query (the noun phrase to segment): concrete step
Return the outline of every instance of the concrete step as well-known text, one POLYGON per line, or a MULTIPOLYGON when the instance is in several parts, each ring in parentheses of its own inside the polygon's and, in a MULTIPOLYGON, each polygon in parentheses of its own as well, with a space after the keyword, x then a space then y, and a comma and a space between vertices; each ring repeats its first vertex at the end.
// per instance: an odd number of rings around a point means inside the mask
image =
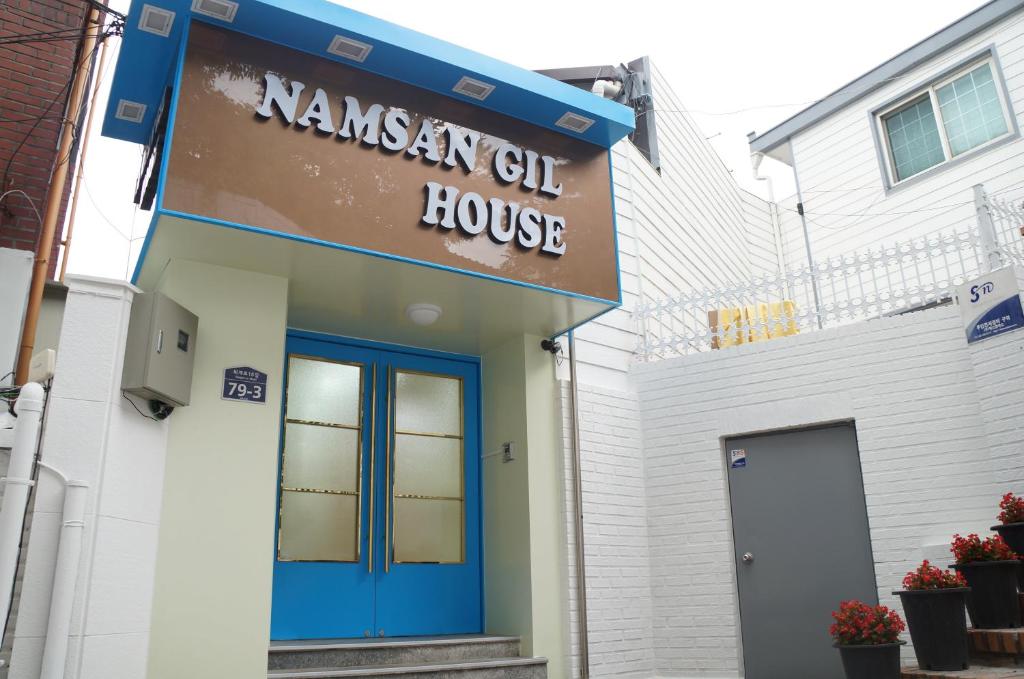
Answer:
POLYGON ((969 670, 948 672, 936 671, 927 671, 912 667, 904 669, 902 673, 902 679, 999 679, 1024 678, 1024 669, 1001 667, 972 666, 969 670))
POLYGON ((1018 629, 986 630, 969 630, 969 647, 972 659, 988 665, 1011 666, 1018 665, 1020 660, 1024 660, 1024 630, 1018 629))
POLYGON ((1018 666, 1018 660, 1024 660, 1024 629, 978 630, 970 629, 968 633, 972 668, 962 671, 927 671, 914 667, 904 669, 902 679, 989 679, 1024 678, 1024 666, 1018 666))
POLYGON ((446 636, 395 638, 319 640, 272 642, 268 656, 269 670, 362 667, 380 665, 406 665, 444 661, 448 662, 519 657, 520 653, 520 641, 518 637, 475 634, 446 636))
POLYGON ((337 679, 361 677, 408 677, 412 679, 547 679, 547 660, 542 658, 496 658, 459 661, 445 661, 398 665, 384 665, 315 669, 297 669, 273 670, 268 673, 268 679, 337 679))

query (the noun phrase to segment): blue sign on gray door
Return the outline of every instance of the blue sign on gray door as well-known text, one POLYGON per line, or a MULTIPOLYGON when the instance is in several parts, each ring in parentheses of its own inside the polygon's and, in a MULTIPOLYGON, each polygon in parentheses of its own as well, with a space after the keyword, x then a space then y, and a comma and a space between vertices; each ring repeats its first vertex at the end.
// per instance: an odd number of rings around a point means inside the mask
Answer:
POLYGON ((264 404, 266 403, 267 374, 250 367, 233 367, 224 370, 224 377, 222 399, 264 404))

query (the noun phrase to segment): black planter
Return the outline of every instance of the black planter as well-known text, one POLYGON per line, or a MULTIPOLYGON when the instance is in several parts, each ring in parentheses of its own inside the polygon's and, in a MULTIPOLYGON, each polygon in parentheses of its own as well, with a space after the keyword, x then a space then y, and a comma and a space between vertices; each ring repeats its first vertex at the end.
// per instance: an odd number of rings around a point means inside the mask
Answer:
POLYGON ((963 574, 971 590, 967 600, 968 611, 973 627, 979 629, 1021 628, 1021 607, 1019 597, 1018 571, 1022 562, 1015 560, 1001 561, 975 562, 952 566, 963 574))
POLYGON ((949 671, 968 669, 969 665, 967 628, 965 605, 970 588, 951 588, 930 590, 898 591, 893 593, 900 596, 919 667, 924 670, 949 671))
MULTIPOLYGON (((1009 524, 1001 524, 991 527, 991 530, 997 532, 1010 547, 1015 552, 1019 555, 1024 553, 1024 523, 1013 523, 1009 524)), ((1024 591, 1024 568, 1018 569, 1018 581, 1022 591, 1024 591)))
POLYGON ((835 645, 839 649, 845 674, 848 679, 899 679, 901 674, 900 655, 900 648, 906 642, 898 642, 890 644, 864 645, 835 645))
POLYGON ((991 530, 996 531, 1016 554, 1024 554, 1024 523, 1012 523, 1010 524, 1002 524, 991 527, 991 530))

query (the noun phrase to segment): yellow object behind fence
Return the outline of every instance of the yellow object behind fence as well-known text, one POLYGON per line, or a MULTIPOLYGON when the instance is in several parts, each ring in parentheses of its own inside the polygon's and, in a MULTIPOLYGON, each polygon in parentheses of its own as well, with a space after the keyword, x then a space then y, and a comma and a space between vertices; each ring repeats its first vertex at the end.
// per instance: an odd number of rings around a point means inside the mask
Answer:
POLYGON ((712 310, 708 312, 709 327, 712 331, 712 348, 716 349, 751 342, 763 341, 778 337, 795 335, 799 332, 796 320, 796 304, 790 300, 775 302, 712 310))

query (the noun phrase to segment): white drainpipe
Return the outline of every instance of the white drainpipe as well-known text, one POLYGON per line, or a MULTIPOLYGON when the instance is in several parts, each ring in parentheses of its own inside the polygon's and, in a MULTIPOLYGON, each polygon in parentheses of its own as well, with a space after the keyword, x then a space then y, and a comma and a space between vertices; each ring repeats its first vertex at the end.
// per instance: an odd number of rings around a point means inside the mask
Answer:
POLYGON ((24 526, 25 513, 33 481, 33 465, 37 449, 44 398, 44 391, 41 385, 29 382, 21 388, 16 405, 17 418, 7 477, 3 479, 4 492, 0 510, 0 625, 0 638, 6 635, 19 556, 19 547, 24 526))
POLYGON ((770 177, 761 175, 759 169, 764 157, 764 153, 756 152, 751 155, 753 178, 758 181, 766 182, 770 217, 775 245, 778 271, 781 278, 785 281, 787 298, 790 294, 787 277, 787 270, 783 242, 783 236, 774 193, 773 181, 770 177))
POLYGON ((64 677, 72 614, 84 528, 84 519, 89 485, 82 481, 69 480, 58 470, 40 460, 39 466, 50 471, 59 477, 65 488, 62 523, 58 546, 40 679, 60 679, 64 677))

